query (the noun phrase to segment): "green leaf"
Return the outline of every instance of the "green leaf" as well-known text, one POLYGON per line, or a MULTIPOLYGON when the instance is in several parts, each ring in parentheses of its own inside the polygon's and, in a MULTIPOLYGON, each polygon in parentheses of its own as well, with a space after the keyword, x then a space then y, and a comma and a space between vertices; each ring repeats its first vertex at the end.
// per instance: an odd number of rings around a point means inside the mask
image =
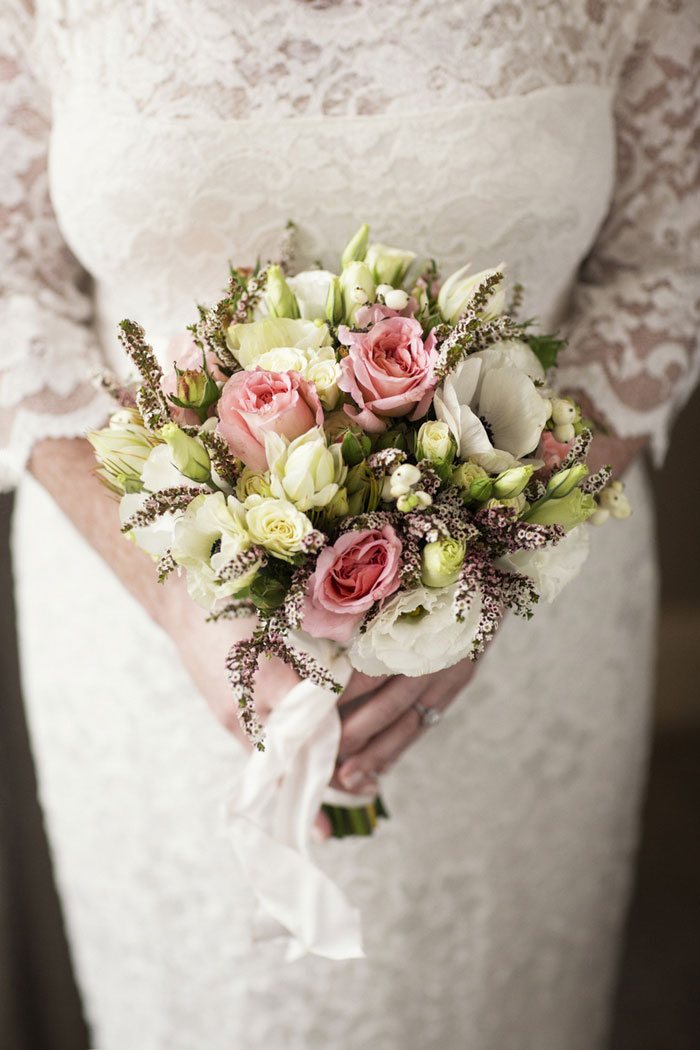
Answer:
POLYGON ((565 341, 556 338, 550 335, 525 335, 525 340, 537 357, 545 370, 555 366, 557 362, 557 357, 560 352, 565 346, 565 341))

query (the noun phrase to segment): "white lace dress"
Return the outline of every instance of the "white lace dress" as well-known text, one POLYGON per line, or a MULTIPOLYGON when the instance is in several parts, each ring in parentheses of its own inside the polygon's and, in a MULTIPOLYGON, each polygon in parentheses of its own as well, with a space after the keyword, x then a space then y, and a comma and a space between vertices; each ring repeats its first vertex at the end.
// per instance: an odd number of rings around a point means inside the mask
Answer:
MULTIPOLYGON (((662 456, 670 421, 693 384, 697 242, 693 242, 692 92, 698 26, 692 0, 553 0, 549 3, 335 0, 154 0, 124 5, 95 0, 6 0, 1 18, 0 70, 7 113, 0 152, 9 163, 0 188, 3 219, 1 432, 6 483, 16 481, 33 440, 100 423, 105 409, 85 377, 100 359, 122 366, 113 332, 121 316, 139 319, 158 348, 192 319, 194 301, 215 299, 230 259, 242 264, 273 252, 287 218, 299 225, 299 263, 334 262, 345 238, 365 219, 382 241, 420 248, 452 268, 471 258, 476 267, 502 261, 527 288, 525 312, 566 328, 572 340, 560 381, 585 392, 622 435, 647 435, 662 456)), ((467 691, 385 779, 384 793, 393 817, 372 840, 325 843, 317 855, 363 912, 367 959, 334 963, 311 957, 287 966, 278 943, 252 941, 251 904, 219 828, 219 803, 243 755, 194 692, 171 645, 30 478, 20 484, 14 535, 25 693, 45 813, 74 959, 96 1045, 102 1050, 285 1049, 297 1050, 592 1050, 603 1045, 620 926, 628 891, 647 738, 654 601, 651 523, 643 479, 636 469, 628 481, 635 517, 595 532, 587 572, 529 624, 509 618, 467 691)))

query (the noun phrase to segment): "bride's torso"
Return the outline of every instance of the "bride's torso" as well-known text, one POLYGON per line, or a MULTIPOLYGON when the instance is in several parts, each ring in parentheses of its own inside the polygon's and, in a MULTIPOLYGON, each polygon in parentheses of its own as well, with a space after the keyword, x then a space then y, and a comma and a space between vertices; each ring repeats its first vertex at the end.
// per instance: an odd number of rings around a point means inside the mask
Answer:
POLYGON ((336 266, 339 248, 362 220, 370 222, 375 239, 414 248, 439 260, 445 272, 469 260, 476 266, 503 262, 526 289, 525 311, 552 323, 561 318, 576 271, 591 245, 609 204, 614 168, 612 90, 644 4, 638 0, 608 6, 589 0, 533 5, 407 0, 379 5, 366 0, 258 0, 231 5, 221 0, 116 6, 39 0, 40 44, 54 89, 50 173, 53 202, 66 239, 95 280, 97 316, 103 345, 115 364, 120 364, 114 325, 125 315, 141 322, 158 349, 195 317, 195 302, 216 299, 228 266, 274 257, 288 219, 297 223, 297 262, 336 266))

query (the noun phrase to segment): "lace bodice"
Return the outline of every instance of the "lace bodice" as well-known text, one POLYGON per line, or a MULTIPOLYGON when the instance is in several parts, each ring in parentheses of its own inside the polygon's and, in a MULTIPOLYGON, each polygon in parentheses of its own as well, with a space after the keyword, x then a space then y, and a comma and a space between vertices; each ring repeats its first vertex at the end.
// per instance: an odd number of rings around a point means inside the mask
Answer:
POLYGON ((337 248, 363 212, 383 240, 416 244, 455 267, 470 256, 491 263, 499 248, 529 289, 528 308, 565 325, 572 337, 562 379, 585 392, 620 434, 650 434, 657 455, 662 453, 670 420, 693 386, 698 251, 692 211, 698 187, 690 153, 697 74, 692 64, 698 18, 691 0, 623 0, 613 5, 587 0, 541 5, 479 2, 468 7, 445 0, 372 4, 370 0, 246 0, 233 8, 222 0, 190 4, 157 0, 132 5, 38 0, 34 9, 10 0, 1 17, 0 76, 4 82, 2 144, 7 170, 0 189, 3 224, 2 275, 1 477, 10 484, 38 436, 72 434, 101 420, 106 408, 86 378, 114 347, 113 323, 124 313, 149 323, 163 340, 192 316, 192 299, 214 297, 228 258, 249 262, 258 252, 271 253, 290 210, 300 223, 300 262, 337 248), (619 166, 612 198, 607 119, 613 101, 619 166), (530 192, 553 193, 551 216, 528 207, 530 192), (489 201, 489 171, 498 170, 509 195, 489 201), (305 201, 293 164, 305 166, 313 193, 305 201), (576 251, 563 251, 560 235, 567 225, 574 229, 576 251), (556 148, 555 135, 578 121, 572 141, 556 148), (585 151, 587 164, 567 167, 565 151, 585 151), (480 142, 472 172, 470 127, 480 142), (562 187, 573 196, 555 217, 562 187), (541 104, 567 88, 555 108, 541 104), (595 243, 594 238, 607 207, 610 214, 595 243), (546 181, 554 163, 560 183, 546 181), (560 112, 562 128, 547 128, 560 112))

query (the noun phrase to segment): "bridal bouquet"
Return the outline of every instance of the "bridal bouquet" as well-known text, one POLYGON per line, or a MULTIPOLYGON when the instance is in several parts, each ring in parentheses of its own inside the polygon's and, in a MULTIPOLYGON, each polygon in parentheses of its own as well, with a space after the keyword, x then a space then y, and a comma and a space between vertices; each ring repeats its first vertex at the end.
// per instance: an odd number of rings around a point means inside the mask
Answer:
MULTIPOLYGON (((415 253, 369 242, 364 225, 345 247, 339 273, 317 269, 286 276, 282 265, 232 270, 226 294, 213 308, 199 308, 199 318, 170 346, 170 369, 164 372, 139 325, 122 321, 120 338, 142 381, 130 388, 104 378, 120 405, 106 428, 89 435, 97 454, 101 479, 119 496, 123 533, 156 559, 161 580, 174 571, 185 573, 190 596, 213 618, 258 614, 253 636, 232 646, 226 666, 244 730, 259 750, 266 746, 252 700, 259 657, 272 653, 289 663, 315 692, 335 697, 354 668, 367 674, 424 675, 479 654, 507 609, 529 618, 540 597, 550 602, 579 571, 588 551, 586 522, 630 513, 622 488, 606 468, 590 477, 585 461, 593 431, 575 402, 557 394, 550 375, 563 342, 516 318, 519 288, 508 303, 500 268, 473 274, 464 266, 441 283, 435 264, 414 268, 415 253)), ((369 832, 376 821, 377 803, 366 799, 366 807, 330 808, 335 833, 369 832)), ((329 746, 319 787, 331 777, 334 755, 329 746)), ((313 707, 307 698, 299 716, 303 725, 313 707)), ((268 786, 280 772, 271 756, 268 786)), ((333 699, 335 743, 339 722, 333 699)))

